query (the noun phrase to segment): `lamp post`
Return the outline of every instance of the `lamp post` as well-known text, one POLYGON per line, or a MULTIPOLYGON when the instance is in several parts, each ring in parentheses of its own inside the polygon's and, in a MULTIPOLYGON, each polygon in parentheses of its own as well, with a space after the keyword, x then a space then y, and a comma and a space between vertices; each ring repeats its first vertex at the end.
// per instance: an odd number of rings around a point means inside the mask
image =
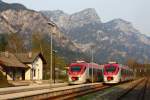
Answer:
POLYGON ((55 68, 56 74, 56 79, 59 80, 59 68, 57 67, 55 68))
POLYGON ((56 76, 55 73, 55 66, 56 68, 55 64, 56 66, 55 61, 55 55, 57 52, 57 50, 53 50, 54 56, 54 64, 53 62, 54 66, 54 71, 53 69, 54 73, 54 85, 55 83, 56 76))
MULTIPOLYGON (((51 45, 50 43, 51 49, 51 54, 50 52, 51 56, 50 54, 51 61, 50 66, 50 83, 51 85, 53 78, 52 80, 53 76, 53 66, 52 68, 53 56, 52 58, 53 54, 53 48, 52 47, 53 43, 52 39, 53 41, 53 36, 52 35, 54 31, 50 32, 51 34, 50 33, 51 37, 51 45)), ((47 24, 53 28, 52 31, 54 29, 55 25, 53 22, 48 22, 47 24)))
POLYGON ((93 82, 93 49, 91 51, 92 57, 91 61, 92 59, 92 84, 93 82))
POLYGON ((95 45, 91 45, 91 56, 92 68, 92 84, 94 81, 94 67, 93 69, 94 65, 93 67, 94 57, 94 51, 95 45))

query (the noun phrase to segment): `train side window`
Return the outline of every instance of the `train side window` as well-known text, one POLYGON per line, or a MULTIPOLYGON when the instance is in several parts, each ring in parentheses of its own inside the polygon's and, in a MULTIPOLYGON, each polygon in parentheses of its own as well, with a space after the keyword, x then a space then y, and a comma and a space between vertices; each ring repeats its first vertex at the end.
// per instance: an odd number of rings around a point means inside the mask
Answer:
POLYGON ((123 73, 123 69, 121 69, 121 76, 123 73))
POLYGON ((89 75, 92 75, 92 68, 89 68, 89 75))
POLYGON ((123 69, 121 69, 121 75, 123 75, 123 69))
MULTIPOLYGON (((97 69, 93 68, 93 73, 94 75, 98 73, 97 69)), ((89 75, 92 75, 92 68, 89 68, 89 75)))

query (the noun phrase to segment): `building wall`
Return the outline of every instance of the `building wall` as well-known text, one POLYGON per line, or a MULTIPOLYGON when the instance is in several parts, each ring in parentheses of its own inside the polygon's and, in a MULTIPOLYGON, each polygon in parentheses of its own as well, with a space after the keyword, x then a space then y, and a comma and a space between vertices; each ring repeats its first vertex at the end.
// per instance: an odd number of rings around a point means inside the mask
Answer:
POLYGON ((7 80, 13 80, 13 78, 9 75, 7 73, 7 80))
POLYGON ((32 64, 27 64, 30 68, 26 70, 25 75, 25 80, 42 80, 43 78, 43 62, 41 58, 39 57, 37 57, 32 64))
POLYGON ((3 69, 3 66, 0 66, 0 70, 5 77, 6 75, 7 80, 14 80, 10 77, 11 76, 6 74, 6 70, 3 69))
POLYGON ((8 81, 9 80, 22 80, 22 70, 18 68, 8 68, 2 71, 3 75, 5 75, 8 81))
POLYGON ((5 77, 6 75, 7 80, 12 80, 14 79, 10 76, 12 75, 7 74, 6 71, 3 70, 2 66, 0 66, 1 68, 1 70, 0 70, 5 77))
MULTIPOLYGON (((43 62, 41 58, 39 57, 37 57, 32 64, 26 64, 31 68, 26 69, 25 72, 25 80, 42 80, 43 78, 43 62)), ((18 69, 14 68, 10 68, 4 71, 2 71, 4 75, 8 75, 6 76, 7 78, 7 80, 14 80, 12 79, 17 80, 22 80, 22 71, 23 73, 22 69, 16 68, 18 69)), ((2 66, 0 66, 1 71, 2 70, 2 66)))
POLYGON ((43 63, 41 58, 39 57, 37 57, 34 62, 33 65, 33 80, 42 80, 43 78, 43 63))
POLYGON ((31 68, 26 69, 25 74, 25 80, 32 80, 31 74, 32 64, 26 64, 31 68))

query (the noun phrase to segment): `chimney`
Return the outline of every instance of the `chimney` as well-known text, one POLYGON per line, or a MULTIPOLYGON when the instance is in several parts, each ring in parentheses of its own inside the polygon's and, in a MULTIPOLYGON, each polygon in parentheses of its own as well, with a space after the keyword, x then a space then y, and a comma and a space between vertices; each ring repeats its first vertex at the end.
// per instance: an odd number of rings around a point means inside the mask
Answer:
POLYGON ((5 57, 9 57, 9 52, 7 50, 5 53, 5 57))
POLYGON ((29 52, 28 57, 31 58, 32 56, 32 52, 29 52))

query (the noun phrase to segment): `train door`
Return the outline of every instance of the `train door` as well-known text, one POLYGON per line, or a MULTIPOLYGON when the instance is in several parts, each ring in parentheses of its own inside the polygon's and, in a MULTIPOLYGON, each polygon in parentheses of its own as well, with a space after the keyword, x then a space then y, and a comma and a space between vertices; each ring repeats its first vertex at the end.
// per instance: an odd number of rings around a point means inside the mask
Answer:
POLYGON ((102 69, 98 69, 97 72, 97 81, 102 81, 103 79, 103 74, 102 69))

